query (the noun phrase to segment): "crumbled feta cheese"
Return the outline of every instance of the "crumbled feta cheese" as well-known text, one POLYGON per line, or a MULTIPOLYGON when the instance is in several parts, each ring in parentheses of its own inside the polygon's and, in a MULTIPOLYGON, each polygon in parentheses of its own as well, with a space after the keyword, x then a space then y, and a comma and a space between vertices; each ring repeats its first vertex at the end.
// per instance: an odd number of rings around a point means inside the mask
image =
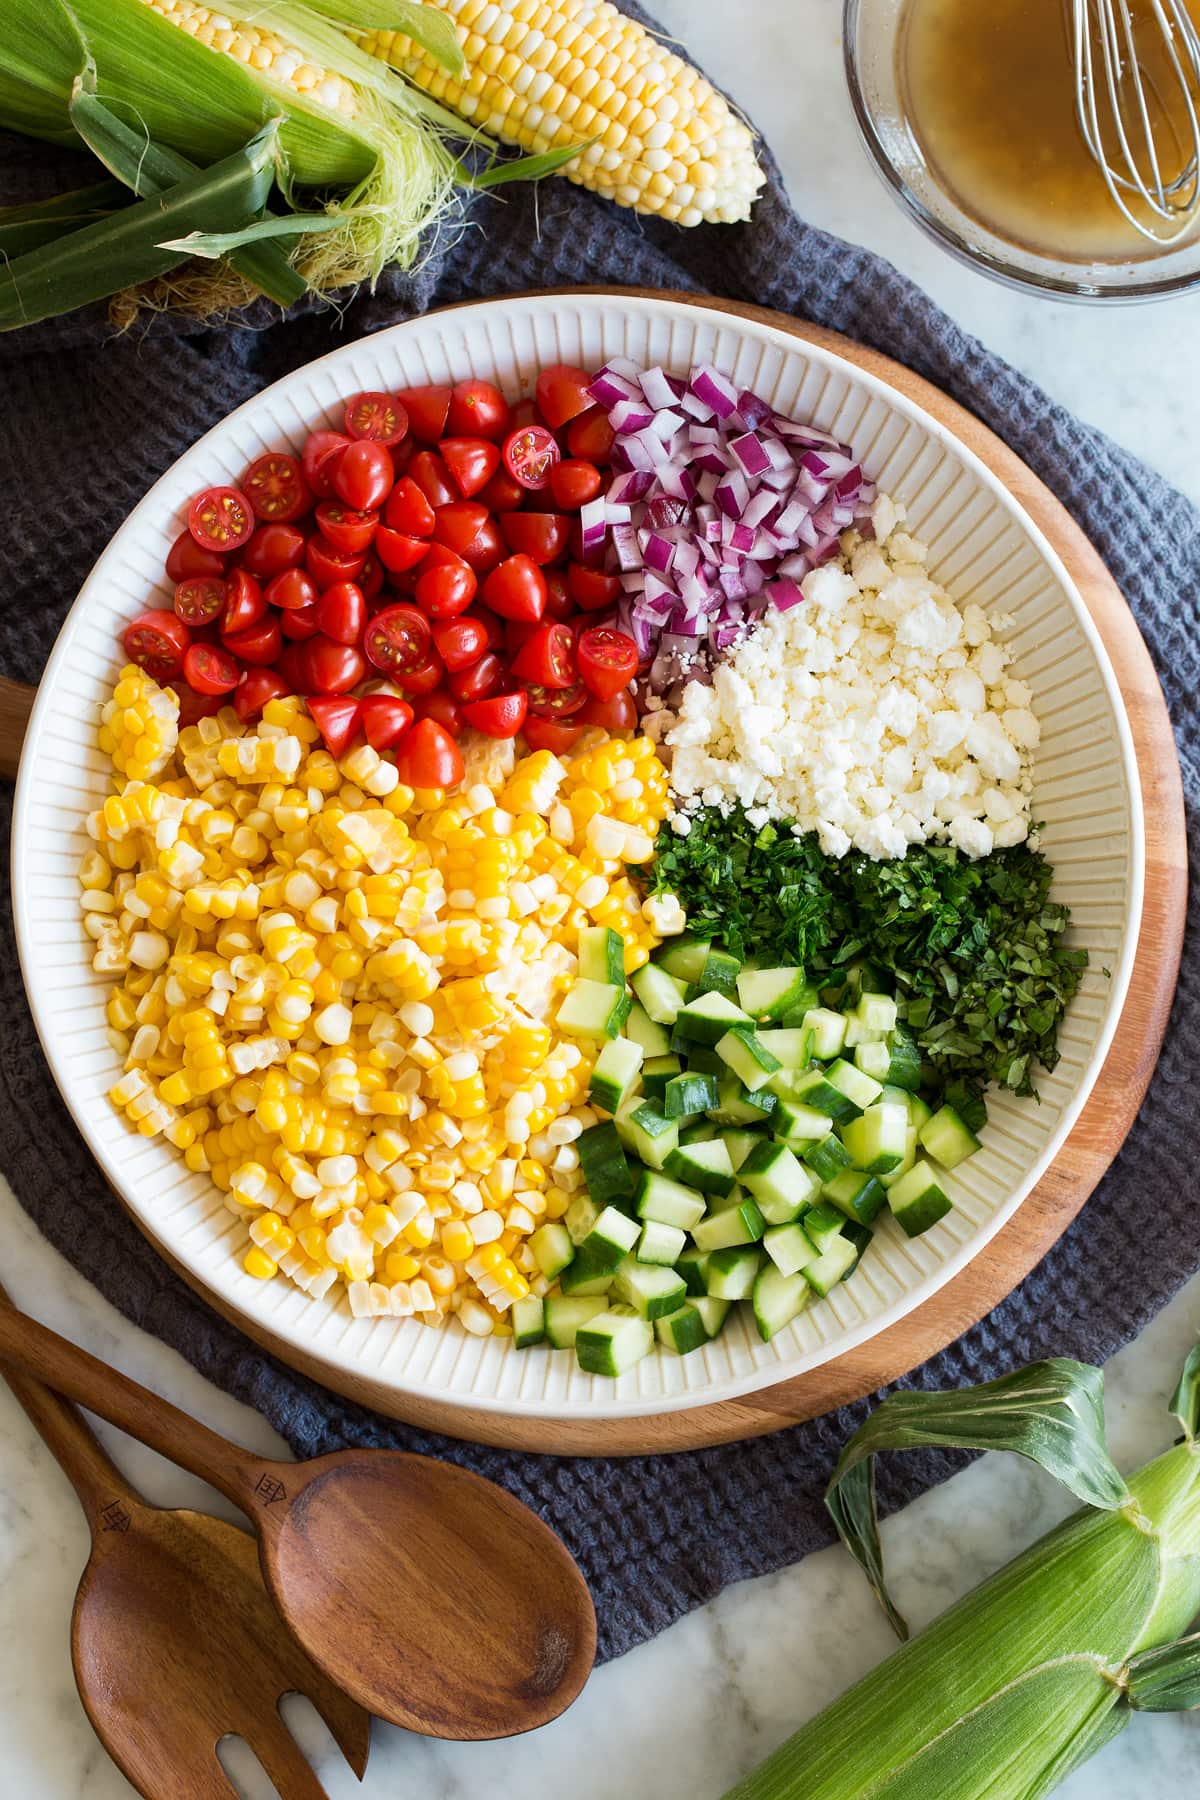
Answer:
POLYGON ((925 571, 926 548, 901 529, 904 510, 882 495, 873 509, 874 542, 848 535, 841 556, 809 573, 801 584, 806 602, 783 613, 770 611, 715 669, 711 685, 687 685, 678 712, 655 714, 670 759, 675 831, 686 835, 689 807, 743 805, 754 824, 785 817, 801 832, 815 830, 825 851, 841 857, 854 847, 875 858, 901 856, 910 843, 946 839, 972 858, 1023 840, 1029 834, 1031 794, 1028 757, 1041 738, 1027 685, 1005 674, 1011 654, 993 639, 989 616, 973 601, 961 607, 925 571))

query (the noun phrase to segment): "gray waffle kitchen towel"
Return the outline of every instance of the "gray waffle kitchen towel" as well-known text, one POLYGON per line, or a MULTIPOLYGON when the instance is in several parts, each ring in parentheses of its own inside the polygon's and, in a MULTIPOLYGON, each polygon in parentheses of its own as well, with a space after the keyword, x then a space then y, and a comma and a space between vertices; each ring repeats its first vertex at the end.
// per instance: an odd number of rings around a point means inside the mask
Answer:
MULTIPOLYGON (((443 304, 537 287, 629 283, 737 297, 832 327, 894 356, 955 396, 1005 438, 1069 507, 1118 578, 1152 650, 1175 721, 1189 807, 1190 849, 1197 854, 1200 517, 1165 481, 1063 409, 956 326, 885 261, 807 226, 792 212, 773 161, 763 154, 770 178, 748 225, 682 230, 640 219, 559 180, 473 204, 475 227, 438 246, 415 277, 391 275, 338 313, 307 310, 280 323, 265 309, 222 329, 166 318, 116 339, 95 311, 9 335, 0 342, 0 665, 9 676, 36 682, 61 621, 89 566, 147 486, 202 432, 263 386, 341 342, 443 304)), ((408 1429, 352 1405, 274 1362, 207 1307, 165 1266, 110 1196, 68 1117, 38 1046, 21 984, 6 893, 0 925, 0 1001, 7 1037, 0 1065, 0 1166, 43 1233, 131 1319, 181 1352, 207 1377, 261 1411, 303 1457, 351 1444, 393 1445, 450 1458, 505 1484, 553 1524, 582 1563, 596 1601, 603 1658, 622 1653, 739 1578, 772 1571, 831 1539, 821 1496, 838 1448, 867 1411, 865 1403, 753 1442, 667 1457, 582 1460, 499 1452, 408 1429)), ((1101 1361, 1139 1330, 1200 1262, 1193 1198, 1186 1180, 1200 1038, 1200 963, 1193 910, 1180 987, 1164 1058, 1138 1123, 1108 1176, 1059 1245, 996 1311, 910 1379, 923 1388, 965 1385, 1054 1353, 1101 1361)), ((0 186, 14 203, 95 178, 80 160, 0 139, 0 186)), ((893 1461, 883 1473, 881 1500, 891 1510, 954 1470, 955 1460, 926 1454, 893 1461)))

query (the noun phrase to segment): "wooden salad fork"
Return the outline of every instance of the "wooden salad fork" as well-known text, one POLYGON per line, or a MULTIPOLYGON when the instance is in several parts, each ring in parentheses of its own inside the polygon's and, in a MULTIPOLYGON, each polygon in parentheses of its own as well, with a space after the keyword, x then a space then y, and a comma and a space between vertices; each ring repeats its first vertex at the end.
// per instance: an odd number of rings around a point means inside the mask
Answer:
POLYGON ((163 1510, 147 1504, 115 1467, 76 1408, 32 1378, 6 1365, 3 1376, 74 1486, 92 1531, 92 1548, 73 1606, 71 1645, 76 1684, 87 1715, 109 1755, 145 1800, 236 1800, 236 1792, 215 1755, 219 1740, 234 1733, 248 1742, 284 1800, 325 1800, 325 1792, 277 1709, 283 1694, 302 1693, 314 1704, 360 1781, 369 1755, 370 1716, 317 1668, 282 1622, 265 1589, 252 1536, 230 1524, 194 1510, 163 1510))

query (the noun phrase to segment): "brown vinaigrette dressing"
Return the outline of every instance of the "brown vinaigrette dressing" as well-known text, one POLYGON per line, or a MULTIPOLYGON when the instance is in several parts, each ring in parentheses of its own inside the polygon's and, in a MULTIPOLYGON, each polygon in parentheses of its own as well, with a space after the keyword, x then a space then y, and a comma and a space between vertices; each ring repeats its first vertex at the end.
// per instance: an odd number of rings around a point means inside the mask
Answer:
MULTIPOLYGON (((898 47, 898 75, 907 115, 933 175, 961 207, 994 233, 1043 254, 1103 261, 1141 259, 1157 252, 1119 213, 1085 144, 1075 113, 1074 80, 1066 0, 908 0, 898 47)), ((1186 117, 1165 50, 1143 4, 1133 0, 1132 8, 1164 174, 1173 176, 1182 165, 1180 125, 1186 117)), ((1200 23, 1200 0, 1188 0, 1188 9, 1200 23)))

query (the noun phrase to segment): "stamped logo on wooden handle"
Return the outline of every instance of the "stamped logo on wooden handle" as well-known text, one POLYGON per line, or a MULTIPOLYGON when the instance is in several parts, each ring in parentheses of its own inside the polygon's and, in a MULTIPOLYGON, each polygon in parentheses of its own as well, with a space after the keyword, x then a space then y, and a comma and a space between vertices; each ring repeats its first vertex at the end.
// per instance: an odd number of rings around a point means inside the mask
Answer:
POLYGON ((286 1491, 281 1481, 274 1477, 264 1472, 260 1477, 253 1490, 256 1496, 268 1507, 286 1498, 286 1491))
POLYGON ((117 1500, 102 1509, 100 1515, 101 1528, 106 1531, 128 1532, 131 1522, 131 1516, 121 1501, 117 1500))

